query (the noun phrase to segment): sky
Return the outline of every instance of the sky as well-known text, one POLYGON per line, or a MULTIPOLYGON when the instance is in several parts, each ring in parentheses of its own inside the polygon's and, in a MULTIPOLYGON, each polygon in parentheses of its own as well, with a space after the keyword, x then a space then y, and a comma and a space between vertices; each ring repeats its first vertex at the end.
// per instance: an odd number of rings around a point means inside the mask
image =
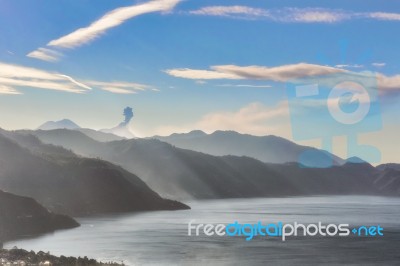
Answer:
POLYGON ((36 128, 46 121, 67 118, 84 127, 96 129, 113 127, 123 120, 122 111, 127 106, 133 107, 135 116, 131 125, 132 132, 141 137, 201 129, 209 133, 218 130, 231 130, 256 135, 278 135, 305 145, 322 147, 327 140, 332 143, 334 152, 348 158, 347 148, 354 138, 346 138, 350 134, 360 143, 375 146, 381 153, 380 162, 399 162, 398 149, 400 82, 400 4, 392 0, 312 1, 161 0, 145 1, 123 0, 42 0, 38 1, 18 0, 0 0, 0 127, 6 129, 36 128), (321 93, 319 97, 300 101, 301 108, 288 90, 289 85, 301 81, 318 82, 314 79, 319 76, 354 79, 352 75, 368 76, 368 90, 374 94, 372 108, 364 127, 345 127, 337 121, 329 122, 321 108, 335 102, 325 101, 329 93, 321 93), (303 126, 314 133, 305 137, 299 133, 303 126), (313 105, 314 110, 306 114, 304 107, 313 105))

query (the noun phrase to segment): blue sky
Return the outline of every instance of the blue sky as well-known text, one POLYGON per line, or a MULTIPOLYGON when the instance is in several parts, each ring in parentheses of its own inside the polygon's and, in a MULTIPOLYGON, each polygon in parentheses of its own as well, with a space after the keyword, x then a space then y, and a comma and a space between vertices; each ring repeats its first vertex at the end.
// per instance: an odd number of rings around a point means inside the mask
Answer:
POLYGON ((242 1, 174 0, 139 1, 117 0, 62 0, 54 1, 0 0, 0 126, 7 129, 34 128, 45 121, 69 118, 82 126, 98 129, 112 127, 122 119, 122 109, 126 106, 133 106, 136 115, 131 129, 140 136, 186 131, 199 128, 209 132, 217 129, 232 130, 258 135, 276 134, 292 138, 288 116, 286 84, 292 78, 312 76, 316 72, 323 74, 340 71, 359 72, 367 70, 377 72, 384 125, 380 137, 373 135, 364 137, 366 142, 375 142, 384 152, 388 160, 393 160, 395 155, 387 140, 399 126, 396 115, 400 110, 398 102, 400 90, 400 34, 400 5, 394 1, 242 1), (55 86, 57 90, 42 87, 55 86))

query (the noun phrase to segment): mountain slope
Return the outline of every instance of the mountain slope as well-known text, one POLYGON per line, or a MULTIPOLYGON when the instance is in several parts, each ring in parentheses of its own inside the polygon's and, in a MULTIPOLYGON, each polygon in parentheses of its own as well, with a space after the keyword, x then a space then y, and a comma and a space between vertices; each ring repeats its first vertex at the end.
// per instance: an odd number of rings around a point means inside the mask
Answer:
POLYGON ((34 198, 47 208, 58 213, 68 214, 73 216, 99 213, 153 210, 163 210, 188 208, 186 205, 173 201, 163 199, 146 185, 143 181, 133 174, 108 162, 97 159, 82 158, 75 155, 71 152, 61 148, 43 144, 35 137, 30 135, 0 131, 0 188, 15 194, 34 198))
POLYGON ((85 128, 78 128, 80 129, 76 129, 76 130, 81 132, 93 139, 101 142, 105 142, 119 140, 125 139, 126 138, 115 135, 111 133, 107 133, 91 129, 85 128))
POLYGON ((378 189, 381 192, 387 195, 394 196, 400 196, 400 170, 393 168, 389 168, 391 167, 385 169, 378 173, 377 178, 375 181, 375 185, 378 189))
POLYGON ((156 136, 155 138, 173 145, 180 148, 188 149, 218 156, 228 155, 245 156, 252 157, 261 161, 269 163, 276 163, 299 162, 304 165, 311 167, 324 167, 333 165, 340 165, 344 163, 342 159, 325 151, 309 147, 299 145, 280 137, 270 135, 261 137, 238 133, 233 131, 217 131, 211 134, 207 134, 201 131, 193 131, 186 134, 175 134, 165 137, 156 136))
POLYGON ((50 121, 46 122, 37 128, 43 130, 64 129, 62 128, 69 129, 77 129, 81 127, 72 121, 68 119, 62 119, 64 120, 56 121, 50 121))
POLYGON ((54 231, 60 229, 67 229, 79 226, 79 224, 73 219, 67 216, 55 214, 49 211, 33 199, 31 198, 23 197, 4 192, 0 190, 0 243, 19 237, 35 235, 54 231))
POLYGON ((194 151, 177 148, 167 143, 153 139, 135 139, 116 141, 105 143, 98 142, 79 132, 67 130, 56 130, 52 131, 40 131, 32 132, 45 142, 63 146, 85 156, 99 157, 121 165, 129 171, 138 175, 153 189, 163 195, 177 199, 194 198, 204 199, 214 198, 258 197, 327 194, 378 194, 377 189, 373 183, 377 170, 368 164, 356 164, 348 163, 342 166, 337 166, 330 168, 305 168, 297 164, 267 164, 253 158, 240 156, 214 156, 194 151))

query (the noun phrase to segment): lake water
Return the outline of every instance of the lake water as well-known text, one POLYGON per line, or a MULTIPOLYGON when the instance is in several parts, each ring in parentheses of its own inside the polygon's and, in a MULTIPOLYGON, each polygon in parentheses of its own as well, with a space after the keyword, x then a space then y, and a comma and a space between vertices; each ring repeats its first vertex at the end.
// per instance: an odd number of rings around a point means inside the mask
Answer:
POLYGON ((188 202, 193 210, 179 211, 168 211, 84 218, 77 218, 82 227, 70 230, 60 231, 35 238, 5 243, 5 248, 19 247, 24 249, 49 251, 54 255, 86 256, 104 261, 111 260, 131 265, 273 265, 336 265, 340 264, 353 265, 400 265, 400 199, 394 198, 357 196, 331 196, 327 197, 306 197, 255 199, 238 199, 188 202), (347 223, 352 226, 361 225, 381 225, 384 229, 384 236, 376 237, 303 237, 290 237, 284 242, 278 237, 257 236, 252 241, 246 241, 244 236, 225 237, 188 236, 188 223, 191 219, 197 223, 231 223, 235 221, 242 223, 270 222, 305 223, 347 223))

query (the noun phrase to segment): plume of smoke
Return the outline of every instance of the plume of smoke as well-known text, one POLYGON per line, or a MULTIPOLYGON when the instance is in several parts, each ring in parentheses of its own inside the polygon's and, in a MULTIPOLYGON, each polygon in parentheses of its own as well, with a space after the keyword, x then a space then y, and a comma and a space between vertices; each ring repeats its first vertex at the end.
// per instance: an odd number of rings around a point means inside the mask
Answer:
POLYGON ((134 110, 130 107, 126 107, 123 112, 123 114, 125 118, 124 122, 122 123, 125 125, 129 124, 129 123, 133 117, 134 116, 133 111, 134 110))

